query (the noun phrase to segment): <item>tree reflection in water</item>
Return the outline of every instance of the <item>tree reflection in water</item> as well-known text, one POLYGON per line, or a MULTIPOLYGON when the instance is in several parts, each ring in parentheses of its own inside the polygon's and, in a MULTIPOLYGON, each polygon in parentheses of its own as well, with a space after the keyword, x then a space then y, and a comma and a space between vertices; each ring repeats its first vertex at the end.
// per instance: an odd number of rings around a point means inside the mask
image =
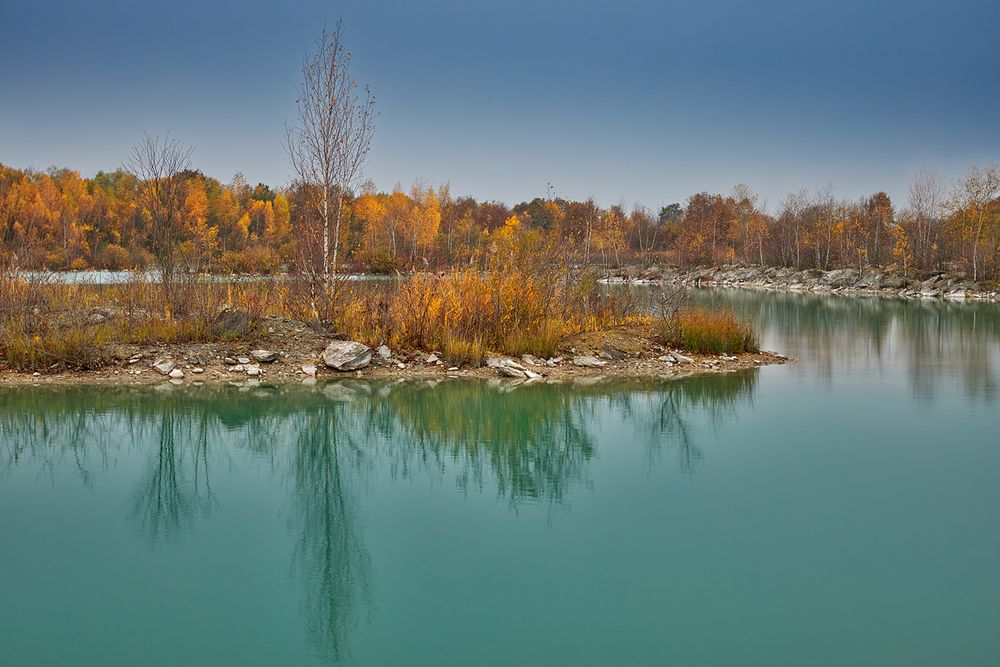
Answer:
POLYGON ((365 546, 356 503, 349 487, 357 471, 363 468, 364 451, 348 421, 352 416, 345 403, 329 402, 303 413, 293 414, 297 436, 291 451, 291 468, 294 480, 296 514, 292 529, 295 539, 295 558, 303 588, 304 620, 308 635, 318 653, 339 661, 345 653, 349 631, 357 619, 359 607, 367 607, 370 590, 370 558, 365 546))
POLYGON ((198 512, 208 513, 215 504, 210 475, 209 443, 211 434, 217 431, 216 421, 204 411, 194 410, 167 400, 158 416, 150 415, 148 419, 134 421, 130 436, 140 442, 151 441, 156 442, 149 455, 150 463, 134 494, 131 517, 152 542, 174 539, 190 525, 198 512))
POLYGON ((291 494, 292 573, 302 589, 303 626, 314 651, 333 662, 347 655, 352 630, 370 607, 373 575, 362 522, 362 487, 371 476, 451 475, 463 494, 491 488, 513 508, 528 502, 562 503, 576 485, 585 483, 588 465, 598 452, 597 430, 610 418, 631 426, 653 454, 676 446, 682 471, 691 472, 701 455, 689 423, 700 413, 716 424, 731 415, 737 400, 748 399, 756 384, 755 372, 671 382, 607 382, 588 386, 469 381, 385 383, 348 379, 314 387, 205 387, 178 389, 124 388, 22 388, 0 392, 0 475, 19 466, 36 466, 56 479, 56 471, 71 471, 90 487, 100 483, 101 475, 110 475, 120 452, 145 462, 129 502, 129 516, 138 531, 154 544, 171 543, 226 499, 213 485, 213 474, 220 469, 230 476, 240 465, 260 465, 286 482, 291 494))
POLYGON ((1000 303, 966 303, 935 299, 864 298, 805 293, 788 293, 733 289, 708 289, 692 291, 692 301, 705 306, 719 306, 731 309, 760 325, 765 343, 798 357, 797 373, 821 377, 832 383, 834 376, 857 369, 877 369, 888 374, 900 368, 905 370, 912 395, 924 404, 931 404, 937 395, 951 391, 953 383, 968 398, 986 405, 996 402, 1000 359, 1000 303))

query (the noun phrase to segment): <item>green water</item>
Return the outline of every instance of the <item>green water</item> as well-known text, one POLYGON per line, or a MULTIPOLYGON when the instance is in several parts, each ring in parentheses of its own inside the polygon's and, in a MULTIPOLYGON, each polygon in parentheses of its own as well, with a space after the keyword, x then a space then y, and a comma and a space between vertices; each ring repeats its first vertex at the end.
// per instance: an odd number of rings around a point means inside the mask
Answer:
POLYGON ((100 665, 1000 665, 1000 306, 717 291, 698 293, 698 301, 724 302, 758 321, 765 345, 802 358, 797 364, 675 382, 522 385, 480 382, 372 383, 354 379, 313 387, 11 388, 0 389, 0 666, 100 665))

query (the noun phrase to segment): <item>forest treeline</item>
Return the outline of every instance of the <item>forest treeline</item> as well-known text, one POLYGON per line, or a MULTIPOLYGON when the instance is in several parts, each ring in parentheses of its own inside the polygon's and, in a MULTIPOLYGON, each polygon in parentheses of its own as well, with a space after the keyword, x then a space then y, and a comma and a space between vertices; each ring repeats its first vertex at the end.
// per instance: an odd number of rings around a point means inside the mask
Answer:
MULTIPOLYGON (((557 243, 581 263, 615 266, 631 263, 692 265, 738 263, 816 268, 891 266, 904 273, 940 270, 963 272, 976 279, 1000 277, 1000 170, 994 165, 972 168, 962 180, 947 188, 931 170, 916 175, 904 202, 893 202, 884 191, 856 200, 836 199, 828 189, 815 192, 803 190, 789 195, 770 213, 748 187, 739 184, 729 193, 698 193, 658 210, 540 197, 514 206, 452 194, 447 185, 435 188, 421 184, 379 193, 371 185, 343 194, 343 220, 339 240, 345 267, 354 271, 373 272, 467 266, 495 252, 500 239, 557 243)), ((5 265, 26 269, 129 269, 154 267, 155 218, 145 206, 140 180, 128 171, 101 172, 89 179, 70 169, 22 170, 0 164, 0 254, 5 265)), ((177 267, 190 272, 253 273, 294 272, 316 262, 319 229, 307 184, 280 189, 261 184, 251 187, 239 173, 227 184, 191 169, 178 173, 181 218, 177 238, 177 267)))

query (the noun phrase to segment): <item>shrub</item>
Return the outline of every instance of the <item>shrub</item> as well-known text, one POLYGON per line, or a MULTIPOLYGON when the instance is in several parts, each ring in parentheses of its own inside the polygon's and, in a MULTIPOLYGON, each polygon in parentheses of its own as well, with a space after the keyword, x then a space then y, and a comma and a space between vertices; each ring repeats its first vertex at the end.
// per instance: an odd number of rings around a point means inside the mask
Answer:
POLYGON ((115 244, 108 244, 102 248, 98 255, 96 264, 98 268, 109 270, 122 270, 130 267, 132 260, 129 252, 122 246, 115 244))
POLYGON ((0 358, 4 359, 10 368, 22 371, 34 371, 54 367, 64 369, 89 370, 98 368, 106 362, 105 348, 111 337, 107 327, 83 327, 79 326, 49 330, 41 334, 33 334, 14 324, 9 324, 0 329, 0 358))
POLYGON ((731 311, 711 311, 700 308, 678 311, 670 318, 659 320, 659 338, 667 344, 685 349, 692 352, 704 354, 732 354, 758 351, 758 341, 756 333, 751 326, 740 321, 731 311))

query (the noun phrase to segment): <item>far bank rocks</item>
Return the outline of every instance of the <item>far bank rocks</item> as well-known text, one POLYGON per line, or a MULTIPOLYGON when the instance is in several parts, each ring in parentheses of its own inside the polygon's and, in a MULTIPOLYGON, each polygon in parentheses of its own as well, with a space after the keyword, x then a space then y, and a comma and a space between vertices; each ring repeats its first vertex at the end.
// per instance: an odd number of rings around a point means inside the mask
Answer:
POLYGON ((372 351, 370 347, 361 343, 352 341, 333 341, 326 347, 321 356, 324 363, 327 367, 343 372, 357 371, 366 367, 372 362, 372 351))
POLYGON ((668 284, 689 287, 729 287, 752 288, 796 292, 837 293, 865 296, 891 296, 907 298, 939 298, 961 300, 969 299, 995 301, 1000 298, 1000 292, 995 287, 973 282, 959 276, 938 272, 921 279, 902 276, 889 270, 871 267, 862 270, 847 268, 828 270, 733 265, 717 267, 702 267, 691 269, 663 268, 624 268, 607 277, 604 282, 622 282, 634 284, 668 284))

